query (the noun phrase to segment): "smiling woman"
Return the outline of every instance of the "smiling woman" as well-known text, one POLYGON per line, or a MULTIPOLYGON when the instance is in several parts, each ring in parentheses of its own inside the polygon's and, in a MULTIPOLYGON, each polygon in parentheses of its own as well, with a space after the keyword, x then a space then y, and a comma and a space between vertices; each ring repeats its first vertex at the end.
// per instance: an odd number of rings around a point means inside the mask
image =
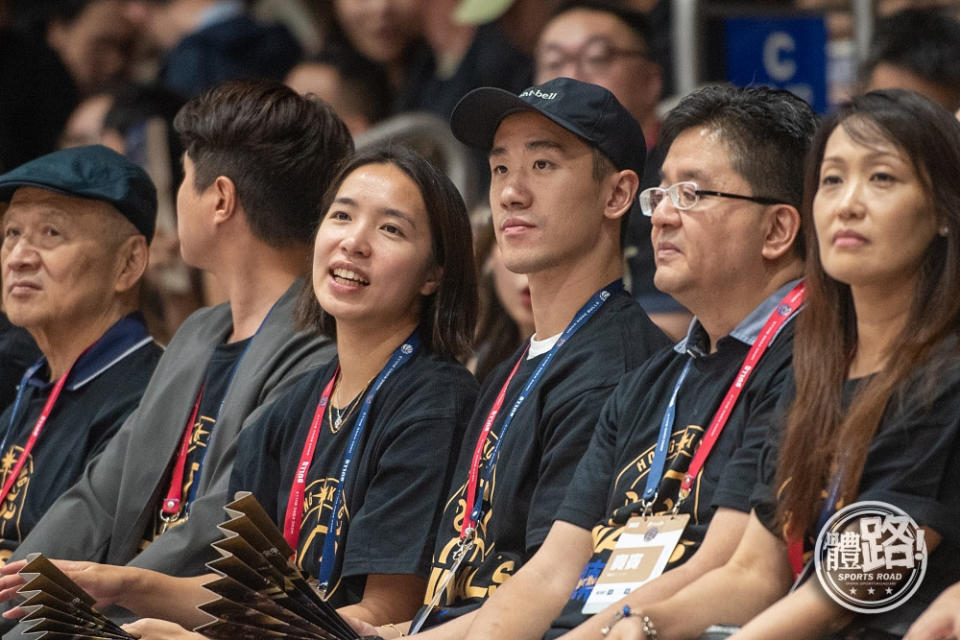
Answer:
POLYGON ((304 379, 239 441, 232 490, 251 489, 283 528, 302 568, 317 579, 321 590, 346 613, 376 624, 412 614, 423 599, 425 559, 433 547, 434 523, 450 466, 476 393, 476 382, 453 358, 465 355, 476 313, 477 293, 469 223, 463 203, 450 181, 419 156, 400 148, 359 154, 341 170, 321 204, 322 215, 314 245, 312 288, 301 297, 301 320, 310 326, 320 327, 337 338, 338 359, 304 379), (297 472, 305 463, 310 469, 301 477, 297 472))

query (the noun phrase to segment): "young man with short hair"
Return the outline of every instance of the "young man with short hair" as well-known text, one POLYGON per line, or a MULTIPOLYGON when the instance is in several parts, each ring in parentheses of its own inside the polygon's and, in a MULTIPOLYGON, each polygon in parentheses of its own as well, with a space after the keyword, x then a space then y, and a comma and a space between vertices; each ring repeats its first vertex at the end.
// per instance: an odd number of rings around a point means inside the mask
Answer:
MULTIPOLYGON (((657 184, 663 153, 661 147, 656 147, 661 121, 657 108, 662 95, 663 71, 653 55, 650 24, 647 15, 616 0, 566 0, 560 4, 540 34, 535 54, 536 69, 535 82, 544 82, 556 77, 566 77, 597 84, 611 91, 642 126, 649 151, 640 189, 657 184)), ((676 339, 683 337, 691 317, 688 311, 669 295, 657 289, 652 282, 655 265, 650 239, 651 223, 634 206, 627 235, 626 254, 631 276, 630 291, 660 328, 676 339)))
POLYGON ((216 276, 230 302, 194 313, 174 336, 139 406, 101 456, 89 466, 81 479, 55 504, 19 548, 16 558, 37 550, 51 557, 135 565, 174 575, 198 575, 214 555, 209 545, 218 537, 238 433, 251 415, 277 395, 284 381, 329 359, 333 348, 328 337, 296 333, 292 316, 309 260, 317 204, 340 160, 353 149, 346 127, 325 103, 302 97, 272 80, 227 82, 185 105, 174 123, 185 144, 185 176, 178 195, 179 236, 185 261, 216 276))
MULTIPOLYGON (((426 600, 439 605, 420 612, 430 629, 420 634, 424 639, 461 637, 481 603, 526 562, 542 543, 577 462, 588 443, 604 400, 623 374, 639 365, 669 342, 621 286, 621 235, 624 217, 634 201, 646 151, 641 127, 604 88, 562 77, 516 94, 488 87, 467 94, 454 111, 450 126, 460 141, 488 152, 491 175, 490 201, 497 240, 507 269, 528 275, 535 328, 531 341, 487 376, 465 436, 438 537, 426 600)), ((385 638, 395 637, 404 624, 377 630, 385 638)))
POLYGON ((595 639, 618 618, 623 607, 660 600, 729 558, 746 525, 761 450, 772 413, 788 377, 792 359, 793 318, 802 303, 802 242, 799 235, 803 160, 817 121, 809 105, 787 92, 761 88, 712 87, 690 95, 668 116, 663 129, 668 146, 660 185, 640 194, 642 213, 652 216, 657 285, 696 313, 686 338, 622 379, 604 407, 593 438, 578 468, 545 542, 528 564, 483 606, 467 638, 554 638, 573 628, 570 637, 595 639))

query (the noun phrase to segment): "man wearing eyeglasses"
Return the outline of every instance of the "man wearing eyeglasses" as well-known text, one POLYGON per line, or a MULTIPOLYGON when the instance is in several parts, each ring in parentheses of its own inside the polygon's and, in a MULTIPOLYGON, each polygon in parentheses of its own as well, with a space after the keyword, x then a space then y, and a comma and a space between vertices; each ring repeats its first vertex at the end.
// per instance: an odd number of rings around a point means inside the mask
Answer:
POLYGON ((643 14, 626 8, 609 0, 567 0, 560 5, 541 33, 535 53, 536 71, 535 83, 539 84, 556 77, 569 77, 602 86, 610 90, 640 124, 649 148, 655 143, 660 122, 655 111, 663 88, 663 70, 651 57, 647 36, 647 21, 643 14))
POLYGON ((792 356, 793 320, 802 303, 803 239, 799 234, 803 160, 817 121, 809 105, 789 93, 763 88, 710 87, 687 96, 666 118, 662 131, 667 149, 659 186, 644 190, 639 197, 641 211, 652 220, 657 286, 696 313, 685 340, 653 357, 644 367, 625 375, 605 404, 588 450, 582 457, 548 535, 536 554, 483 605, 466 638, 557 638, 597 640, 628 614, 640 617, 646 638, 656 640, 656 622, 643 614, 644 606, 664 599, 729 558, 747 522, 757 465, 780 394, 788 380, 792 356))
MULTIPOLYGON (((654 147, 660 126, 657 110, 663 87, 663 70, 650 53, 650 26, 644 14, 626 7, 615 0, 567 0, 561 3, 541 33, 535 52, 535 80, 538 84, 557 77, 568 77, 602 86, 612 92, 641 125, 649 151, 646 174, 641 177, 641 188, 656 183, 662 152, 654 147)), ((657 324, 675 340, 681 338, 690 322, 690 314, 672 298, 654 287, 652 277, 655 267, 649 238, 651 223, 634 210, 626 236, 624 253, 628 260, 631 292, 657 324)))

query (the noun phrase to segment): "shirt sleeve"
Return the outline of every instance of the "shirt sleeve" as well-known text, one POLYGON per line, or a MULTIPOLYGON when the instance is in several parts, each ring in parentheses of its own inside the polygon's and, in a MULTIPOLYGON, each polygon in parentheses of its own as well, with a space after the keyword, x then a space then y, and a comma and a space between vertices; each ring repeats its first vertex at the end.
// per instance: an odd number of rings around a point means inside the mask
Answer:
POLYGON ((960 393, 960 366, 938 378, 935 399, 929 404, 916 400, 924 395, 923 387, 909 390, 902 401, 896 397, 890 403, 887 413, 869 450, 857 500, 873 500, 886 502, 902 508, 922 526, 928 526, 946 538, 960 539, 960 493, 956 489, 960 482, 958 446, 960 442, 960 411, 957 407, 957 398, 960 393))
MULTIPOLYGON (((617 427, 620 418, 619 413, 618 391, 606 398, 598 420, 594 418, 596 426, 592 431, 588 446, 567 486, 564 495, 555 515, 555 519, 567 522, 588 530, 603 519, 606 512, 608 490, 611 485, 615 458, 617 427)), ((594 396, 593 402, 603 402, 598 396, 594 396)), ((571 457, 578 455, 571 451, 571 457)))

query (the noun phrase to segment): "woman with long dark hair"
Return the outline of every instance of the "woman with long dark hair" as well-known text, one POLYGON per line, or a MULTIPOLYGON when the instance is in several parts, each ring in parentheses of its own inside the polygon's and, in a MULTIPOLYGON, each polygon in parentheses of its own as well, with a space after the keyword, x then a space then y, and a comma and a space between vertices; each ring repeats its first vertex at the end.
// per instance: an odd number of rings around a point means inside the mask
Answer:
POLYGON ((807 306, 798 319, 795 341, 795 393, 782 402, 788 409, 782 437, 773 436, 760 464, 761 486, 747 530, 729 562, 692 583, 668 600, 639 608, 610 628, 609 638, 697 638, 712 623, 745 624, 733 638, 818 638, 840 631, 842 638, 855 630, 870 639, 900 637, 923 608, 960 573, 960 298, 960 126, 945 109, 909 91, 880 91, 853 98, 820 126, 807 166, 804 218, 808 249, 806 273, 807 306), (866 501, 881 501, 905 511, 923 530, 930 561, 918 591, 903 604, 883 613, 858 616, 830 599, 814 577, 788 592, 824 523, 840 507, 866 501))

